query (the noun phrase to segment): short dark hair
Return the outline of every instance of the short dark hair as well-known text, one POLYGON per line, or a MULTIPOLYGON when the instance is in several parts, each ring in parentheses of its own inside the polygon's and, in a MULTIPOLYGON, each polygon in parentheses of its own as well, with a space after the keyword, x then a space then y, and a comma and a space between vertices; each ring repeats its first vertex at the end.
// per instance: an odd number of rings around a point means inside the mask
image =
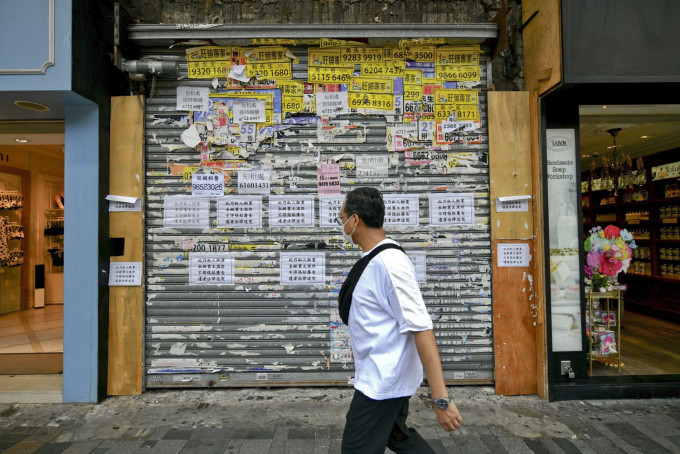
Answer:
POLYGON ((343 206, 345 214, 348 216, 355 214, 370 228, 381 228, 384 222, 385 208, 382 195, 377 189, 369 187, 360 187, 346 194, 345 200, 343 206))

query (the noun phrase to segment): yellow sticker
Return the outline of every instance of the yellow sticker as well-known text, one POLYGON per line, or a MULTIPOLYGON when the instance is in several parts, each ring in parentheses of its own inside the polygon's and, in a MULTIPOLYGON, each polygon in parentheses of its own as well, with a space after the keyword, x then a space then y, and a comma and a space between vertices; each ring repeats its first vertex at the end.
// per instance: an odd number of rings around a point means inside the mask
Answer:
POLYGON ((404 81, 403 79, 404 84, 413 85, 422 85, 423 74, 423 70, 419 69, 406 69, 404 75, 404 81))
POLYGON ((457 121, 475 121, 479 120, 479 111, 478 106, 453 104, 434 104, 434 116, 436 120, 441 121, 451 119, 457 121))
POLYGON ((247 77, 255 77, 259 79, 282 79, 287 80, 292 79, 292 71, 291 62, 285 63, 260 63, 256 64, 252 63, 247 64, 245 73, 247 77))
POLYGON ((243 49, 243 54, 245 57, 247 63, 283 62, 290 62, 291 59, 287 56, 288 52, 288 48, 277 46, 266 46, 247 49, 243 49))
POLYGON ((351 68, 316 67, 315 67, 308 67, 308 82, 313 83, 336 83, 347 84, 351 78, 354 70, 351 68))
POLYGON ((303 96, 282 96, 282 112, 304 112, 304 100, 303 96))
POLYGON ((435 67, 436 77, 436 81, 479 81, 481 77, 479 66, 446 65, 438 65, 435 67))
POLYGON ((394 109, 394 95, 382 94, 366 93, 348 92, 348 102, 350 108, 359 109, 367 109, 390 110, 394 109))
POLYGON ((251 40, 251 45, 270 45, 268 46, 277 45, 292 45, 303 44, 300 40, 291 39, 271 38, 255 38, 251 40))
POLYGON ((343 68, 352 67, 354 65, 341 62, 341 48, 308 48, 308 67, 339 67, 343 68))
POLYGON ((227 73, 227 69, 230 65, 230 61, 190 61, 188 64, 188 78, 197 79, 212 79, 216 77, 219 78, 226 78, 227 73))
POLYGON ((419 38, 403 39, 399 41, 399 46, 404 47, 422 45, 440 45, 446 43, 446 38, 441 37, 439 38, 419 38))
POLYGON ((389 58, 389 53, 383 48, 355 47, 349 47, 345 48, 340 48, 341 54, 340 52, 341 57, 340 62, 346 64, 369 63, 377 63, 387 61, 389 58))
POLYGON ((219 60, 223 61, 228 60, 231 56, 231 47, 209 46, 203 46, 205 47, 186 49, 186 57, 188 62, 197 61, 212 61, 219 60))
POLYGON ((422 85, 404 85, 404 100, 409 101, 417 101, 422 100, 423 96, 423 89, 422 85))
POLYGON ((283 96, 303 96, 304 92, 304 84, 300 81, 287 80, 285 81, 278 81, 276 87, 280 89, 283 96))
POLYGON ((437 65, 479 65, 479 61, 480 49, 479 45, 467 45, 465 46, 449 46, 441 47, 436 50, 436 59, 435 61, 437 65))
POLYGON ((435 46, 427 46, 421 45, 419 46, 396 47, 392 48, 392 58, 396 60, 409 60, 425 62, 435 62, 435 46))
POLYGON ((349 91, 354 92, 363 92, 374 93, 393 94, 393 80, 388 78, 380 78, 382 79, 373 78, 351 77, 349 85, 349 91))
POLYGON ((338 39, 324 38, 320 38, 320 47, 324 48, 333 47, 337 47, 344 46, 342 47, 351 46, 366 46, 366 44, 356 41, 344 40, 338 39))
POLYGON ((479 121, 479 110, 478 106, 468 105, 456 105, 456 121, 479 121))
POLYGON ((434 100, 435 104, 455 104, 478 105, 479 101, 479 93, 477 89, 436 89, 434 92, 435 98, 434 100))
POLYGON ((193 173, 202 167, 199 166, 186 166, 183 168, 182 179, 184 183, 189 182, 191 181, 193 173))
POLYGON ((360 65, 360 75, 363 77, 401 76, 405 73, 405 62, 388 62, 384 63, 365 63, 360 65))

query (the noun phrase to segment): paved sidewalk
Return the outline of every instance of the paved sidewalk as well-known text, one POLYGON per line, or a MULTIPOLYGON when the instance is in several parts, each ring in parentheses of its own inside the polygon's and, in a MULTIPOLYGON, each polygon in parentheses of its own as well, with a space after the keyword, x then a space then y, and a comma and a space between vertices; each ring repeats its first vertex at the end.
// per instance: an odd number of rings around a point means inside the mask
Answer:
MULTIPOLYGON (((352 395, 350 388, 282 388, 278 389, 245 389, 152 391, 136 397, 114 397, 97 404, 0 404, 0 453, 159 453, 304 454, 339 453, 345 413, 352 395)), ((680 453, 680 399, 578 401, 550 403, 533 396, 506 397, 496 396, 490 387, 460 387, 449 390, 465 419, 461 430, 452 434, 443 431, 438 424, 424 388, 411 400, 411 413, 409 420, 439 453, 631 453, 680 453)))

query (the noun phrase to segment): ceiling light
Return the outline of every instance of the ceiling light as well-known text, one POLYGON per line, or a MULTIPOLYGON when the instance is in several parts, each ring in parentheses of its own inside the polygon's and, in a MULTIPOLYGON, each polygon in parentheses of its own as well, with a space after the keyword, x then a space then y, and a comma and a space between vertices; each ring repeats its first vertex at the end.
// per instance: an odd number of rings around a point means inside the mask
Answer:
POLYGON ((19 143, 28 143, 29 141, 29 139, 23 138, 16 138, 15 141, 19 143))
POLYGON ((22 100, 14 101, 14 105, 21 108, 33 111, 49 111, 50 109, 49 107, 42 104, 37 103, 29 101, 22 100))
POLYGON ((651 137, 652 136, 645 135, 640 136, 641 139, 647 139, 651 137))
POLYGON ((603 105, 602 107, 603 109, 607 109, 607 105, 603 105))

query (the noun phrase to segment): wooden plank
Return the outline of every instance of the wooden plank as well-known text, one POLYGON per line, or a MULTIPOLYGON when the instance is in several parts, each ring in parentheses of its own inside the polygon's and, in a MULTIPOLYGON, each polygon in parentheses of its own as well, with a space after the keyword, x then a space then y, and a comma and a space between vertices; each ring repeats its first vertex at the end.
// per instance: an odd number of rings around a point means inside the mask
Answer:
POLYGON ((523 5, 523 22, 524 64, 525 88, 529 91, 537 91, 539 95, 543 94, 562 83, 562 49, 560 0, 531 0, 527 5, 523 5))
POLYGON ((489 115, 489 157, 492 239, 530 239, 534 237, 533 224, 533 201, 529 198, 529 210, 524 212, 496 212, 497 197, 529 195, 533 194, 531 151, 531 137, 529 99, 529 92, 488 92, 489 115))
MULTIPOLYGON (((143 291, 140 287, 109 287, 109 339, 107 391, 109 395, 132 395, 141 394, 143 379, 143 291)), ((109 194, 142 198, 143 192, 143 127, 144 115, 141 98, 134 96, 112 98, 111 111, 111 145, 109 194)), ((109 229, 111 237, 125 237, 125 247, 122 256, 110 258, 114 261, 143 262, 143 220, 141 212, 112 212, 109 216, 109 229)))
MULTIPOLYGON (((543 194, 540 189, 534 192, 535 206, 540 208, 534 210, 534 225, 536 234, 532 254, 535 266, 533 272, 535 289, 533 303, 536 307, 536 329, 535 333, 536 345, 536 362, 537 394, 544 399, 549 399, 548 380, 547 351, 546 300, 546 290, 545 286, 546 280, 544 264, 545 263, 544 242, 543 194)), ((537 182, 543 181, 542 153, 539 140, 540 134, 539 97, 535 91, 530 94, 529 104, 530 108, 531 147, 532 179, 537 182)))
POLYGON ((534 394, 537 388, 537 341, 535 320, 538 316, 535 301, 534 275, 537 261, 532 259, 528 267, 498 267, 496 254, 498 243, 528 243, 531 255, 534 256, 534 214, 537 210, 530 198, 528 212, 496 212, 496 198, 503 196, 534 195, 531 124, 530 94, 526 92, 489 92, 489 157, 492 239, 492 278, 495 364, 494 373, 496 392, 500 395, 534 394))
MULTIPOLYGON (((536 394, 536 351, 534 322, 536 314, 533 304, 533 287, 532 270, 534 260, 529 268, 511 267, 497 267, 496 251, 499 244, 511 242, 507 241, 492 240, 493 264, 492 276, 493 294, 494 346, 495 363, 494 368, 495 390, 498 395, 536 394)), ((513 243, 528 243, 531 251, 533 249, 533 241, 513 241, 513 243)))

